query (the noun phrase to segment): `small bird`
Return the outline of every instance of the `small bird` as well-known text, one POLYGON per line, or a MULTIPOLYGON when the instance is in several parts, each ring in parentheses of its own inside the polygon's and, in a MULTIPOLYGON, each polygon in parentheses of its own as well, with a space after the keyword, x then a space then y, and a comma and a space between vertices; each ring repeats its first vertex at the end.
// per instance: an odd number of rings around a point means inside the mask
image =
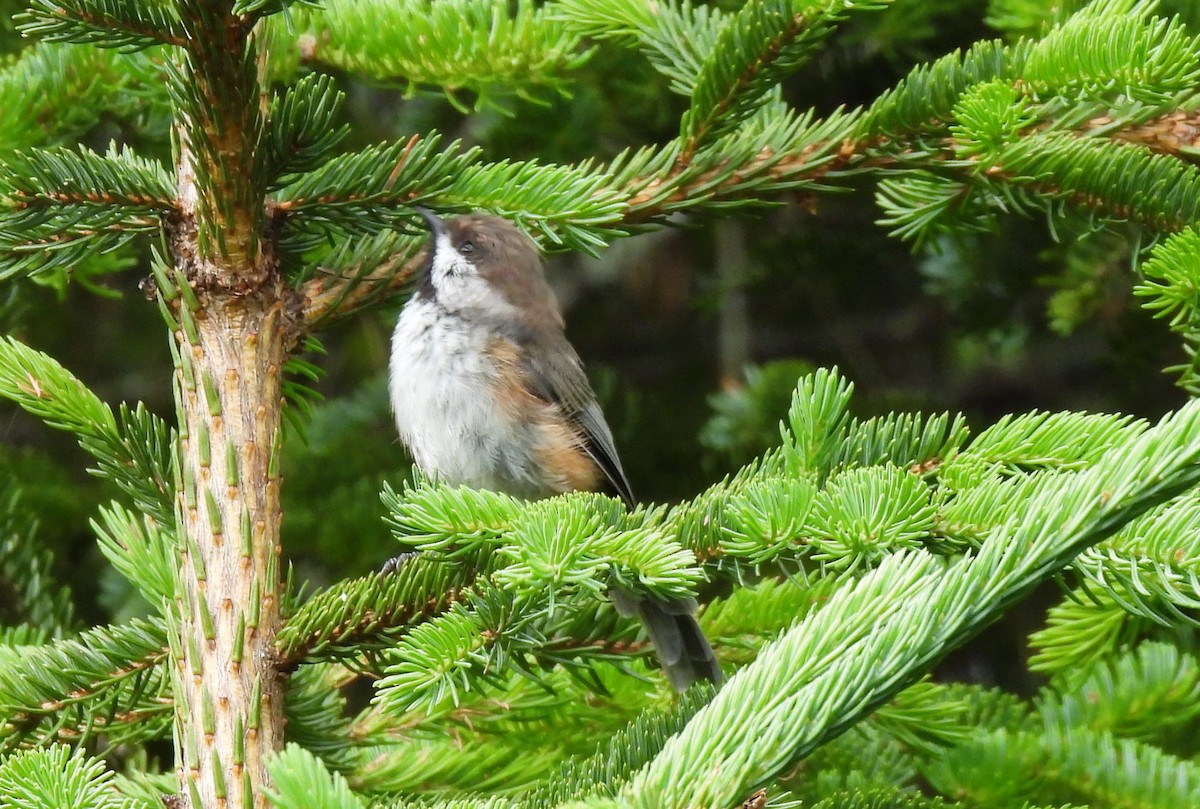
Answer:
MULTIPOLYGON (((557 299, 546 281, 536 244, 507 220, 493 215, 474 214, 444 221, 426 209, 417 209, 432 231, 432 243, 415 292, 400 314, 393 336, 390 369, 390 400, 401 439, 422 471, 448 484, 500 491, 527 498, 540 498, 570 491, 608 488, 633 508, 637 504, 615 449, 613 438, 576 351, 567 340, 557 299)), ((722 676, 710 645, 696 622, 694 599, 664 600, 616 589, 610 595, 621 614, 640 616, 673 687, 682 691, 699 678, 718 683, 722 676)))

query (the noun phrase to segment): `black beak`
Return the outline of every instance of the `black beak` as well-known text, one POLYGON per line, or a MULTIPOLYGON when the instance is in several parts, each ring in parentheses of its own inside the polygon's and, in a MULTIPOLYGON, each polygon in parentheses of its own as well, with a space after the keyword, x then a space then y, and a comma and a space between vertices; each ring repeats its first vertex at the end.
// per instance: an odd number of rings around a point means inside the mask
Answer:
POLYGON ((445 232, 445 224, 443 220, 436 215, 430 210, 421 206, 414 206, 414 208, 424 220, 431 231, 435 239, 440 235, 445 232))

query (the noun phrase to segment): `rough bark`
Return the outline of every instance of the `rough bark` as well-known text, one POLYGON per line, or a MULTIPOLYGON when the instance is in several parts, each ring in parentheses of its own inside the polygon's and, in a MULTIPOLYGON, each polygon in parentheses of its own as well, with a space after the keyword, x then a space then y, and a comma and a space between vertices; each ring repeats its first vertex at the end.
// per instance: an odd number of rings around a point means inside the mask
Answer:
POLYGON ((183 368, 177 371, 177 392, 181 406, 181 456, 182 482, 179 509, 185 542, 182 549, 180 646, 177 658, 177 752, 181 779, 193 808, 266 806, 264 755, 282 746, 284 690, 273 646, 280 622, 278 447, 281 399, 281 367, 284 357, 282 294, 264 294, 237 298, 212 296, 194 315, 195 329, 181 328, 176 336, 183 368))
POLYGON ((178 215, 167 227, 175 276, 163 294, 175 323, 176 397, 180 434, 178 515, 181 533, 178 621, 172 634, 177 765, 182 788, 175 803, 191 809, 244 809, 267 806, 265 756, 283 745, 285 679, 273 648, 280 623, 280 521, 278 460, 282 402, 282 368, 295 333, 288 307, 289 295, 264 232, 264 190, 261 179, 261 102, 247 20, 233 16, 230 2, 183 0, 192 27, 180 69, 182 107, 178 130, 178 215))

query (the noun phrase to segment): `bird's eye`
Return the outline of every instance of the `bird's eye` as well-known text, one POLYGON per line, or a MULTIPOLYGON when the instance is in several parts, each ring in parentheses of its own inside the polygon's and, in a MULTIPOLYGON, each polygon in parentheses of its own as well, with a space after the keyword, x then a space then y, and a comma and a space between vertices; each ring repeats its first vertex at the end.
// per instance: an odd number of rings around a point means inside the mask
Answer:
POLYGON ((467 255, 473 253, 475 249, 475 244, 471 241, 465 241, 460 245, 459 250, 460 254, 467 255))

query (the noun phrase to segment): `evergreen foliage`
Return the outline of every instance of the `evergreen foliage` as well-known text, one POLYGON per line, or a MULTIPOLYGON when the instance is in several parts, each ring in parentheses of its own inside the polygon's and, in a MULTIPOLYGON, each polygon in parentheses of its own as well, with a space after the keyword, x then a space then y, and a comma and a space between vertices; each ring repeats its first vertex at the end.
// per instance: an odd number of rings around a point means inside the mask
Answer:
POLYGON ((312 38, 313 61, 380 81, 399 82, 412 88, 425 84, 441 89, 457 104, 476 102, 508 108, 506 97, 540 99, 549 92, 566 93, 570 74, 587 60, 587 51, 580 48, 579 35, 553 17, 553 10, 522 0, 511 7, 486 0, 454 0, 437 3, 414 0, 399 2, 332 0, 313 10, 304 9, 292 15, 291 24, 302 38, 312 38))
MULTIPOLYGON (((287 685, 288 745, 267 763, 273 807, 677 807, 1198 806, 1197 734, 1200 682, 1193 627, 1200 604, 1200 404, 1192 400, 1154 425, 1125 415, 1072 412, 1011 414, 972 430, 960 413, 855 415, 853 384, 834 367, 801 374, 783 408, 767 383, 725 406, 708 439, 727 448, 779 419, 769 447, 745 456, 740 470, 683 503, 635 508, 596 493, 575 493, 535 502, 413 477, 381 486, 386 521, 401 555, 382 572, 284 592, 285 623, 265 655, 287 685), (1029 701, 976 685, 949 686, 925 679, 937 663, 1051 578, 1067 585, 1033 637, 1031 667, 1050 677, 1029 701), (700 620, 729 676, 726 684, 671 695, 635 625, 611 606, 613 588, 704 603, 700 620)), ((990 20, 1009 35, 921 65, 863 109, 794 110, 779 85, 858 12, 889 12, 886 1, 750 0, 734 10, 680 0, 372 2, 33 0, 19 24, 42 41, 0 67, 0 137, 0 279, 54 280, 120 266, 142 234, 159 234, 149 288, 171 324, 179 391, 221 415, 214 381, 196 370, 191 353, 215 289, 244 297, 277 283, 278 324, 294 349, 321 328, 394 298, 411 283, 423 243, 413 205, 451 212, 484 209, 510 218, 547 249, 592 251, 681 214, 712 217, 844 186, 860 174, 875 174, 881 223, 914 244, 989 229, 1011 214, 1044 216, 1065 229, 1137 225, 1152 243, 1137 292, 1183 339, 1190 358, 1180 382, 1196 394, 1200 193, 1194 148, 1161 136, 1172 116, 1194 115, 1200 38, 1149 0, 1098 0, 1089 4, 992 2, 990 20), (668 142, 567 164, 495 156, 465 137, 447 142, 432 128, 395 140, 347 148, 346 97, 328 68, 445 93, 455 105, 521 113, 523 103, 567 95, 595 52, 611 48, 640 53, 682 105, 677 135, 668 142), (161 150, 67 145, 106 114, 127 114, 159 138, 161 150), (181 249, 189 221, 208 274, 187 278, 181 249), (164 161, 166 111, 175 119, 170 162, 164 161)), ((237 446, 212 446, 207 432, 185 436, 203 471, 191 468, 175 428, 140 404, 111 408, 56 360, 8 336, 0 337, 0 397, 74 437, 120 494, 91 520, 100 553, 143 601, 145 617, 81 631, 16 479, 0 473, 0 800, 13 806, 144 807, 166 789, 191 797, 148 756, 154 742, 214 733, 213 705, 203 706, 204 728, 187 728, 179 686, 204 671, 182 671, 181 558, 197 565, 183 517, 220 510, 186 484, 226 457, 229 489, 277 484, 237 479, 237 446)), ((281 386, 299 423, 322 416, 295 378, 281 386)), ((196 616, 205 643, 219 643, 208 613, 196 616)), ((286 373, 312 378, 316 366, 294 357, 286 373)), ((250 522, 220 533, 250 545, 250 522)))
POLYGON ((54 807, 71 806, 83 809, 133 809, 144 805, 122 797, 111 788, 112 775, 100 761, 88 758, 79 751, 72 751, 64 746, 54 746, 49 748, 21 751, 0 763, 0 792, 11 806, 33 809, 50 809, 54 807))
POLYGON ((100 47, 124 50, 140 50, 160 44, 181 44, 187 35, 175 3, 167 2, 143 6, 118 0, 83 0, 79 2, 58 3, 53 0, 39 0, 31 5, 21 24, 24 33, 41 37, 46 40, 90 44, 100 47))
POLYGON ((6 113, 0 120, 0 140, 6 151, 34 147, 45 147, 66 139, 82 137, 106 114, 134 121, 151 131, 160 130, 165 134, 164 123, 169 110, 163 84, 163 54, 160 48, 130 54, 88 47, 66 47, 50 44, 34 44, 6 63, 0 73, 0 100, 6 113))
POLYGON ((171 700, 163 699, 165 688, 166 633, 162 624, 135 620, 123 626, 95 628, 76 638, 20 649, 7 649, 0 661, 0 690, 3 695, 4 734, 0 741, 6 749, 63 741, 75 744, 102 734, 111 745, 125 740, 161 737, 170 728, 171 700))

